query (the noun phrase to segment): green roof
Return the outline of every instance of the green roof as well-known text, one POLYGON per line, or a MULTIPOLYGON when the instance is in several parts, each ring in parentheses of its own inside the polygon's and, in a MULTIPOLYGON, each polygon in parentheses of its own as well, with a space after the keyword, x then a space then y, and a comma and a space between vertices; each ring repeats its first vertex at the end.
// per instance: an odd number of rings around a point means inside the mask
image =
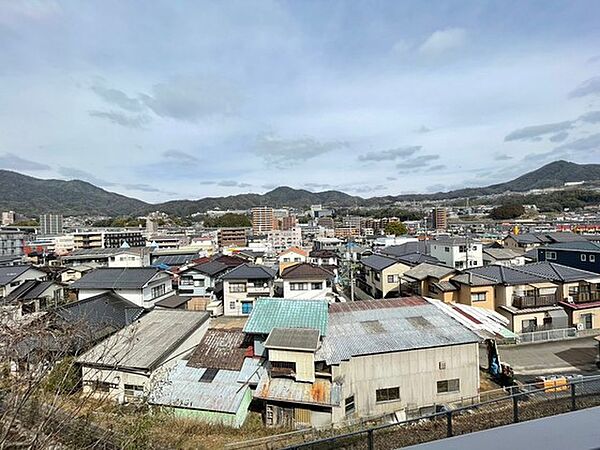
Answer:
POLYGON ((280 298, 259 298, 254 305, 252 312, 244 328, 244 333, 259 334, 268 334, 275 328, 311 328, 320 330, 321 337, 327 335, 328 319, 328 304, 327 300, 300 300, 280 298))

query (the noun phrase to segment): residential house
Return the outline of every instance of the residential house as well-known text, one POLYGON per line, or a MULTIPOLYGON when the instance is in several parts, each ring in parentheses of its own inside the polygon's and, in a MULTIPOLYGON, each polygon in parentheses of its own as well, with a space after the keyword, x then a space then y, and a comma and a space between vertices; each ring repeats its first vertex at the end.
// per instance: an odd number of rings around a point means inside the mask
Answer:
POLYGON ((2 305, 12 305, 17 307, 16 317, 21 317, 28 314, 45 311, 49 309, 57 306, 64 301, 64 285, 58 283, 50 280, 26 280, 8 294, 2 300, 2 305))
POLYGON ((526 252, 543 245, 572 242, 584 241, 588 240, 583 236, 569 232, 531 232, 533 233, 509 234, 503 241, 504 247, 510 248, 522 252, 526 252))
POLYGON ((576 268, 582 270, 598 273, 600 273, 600 244, 586 240, 582 241, 563 242, 546 245, 537 249, 537 257, 538 261, 546 261, 576 268))
POLYGON ((482 246, 481 242, 471 239, 459 237, 442 237, 430 242, 430 255, 438 260, 444 265, 458 269, 465 269, 475 267, 483 266, 483 261, 482 246))
POLYGON ((337 267, 339 263, 339 259, 337 253, 331 250, 324 249, 322 250, 310 250, 308 257, 308 262, 320 266, 333 267, 337 267))
POLYGON ((335 275, 322 267, 305 263, 299 263, 286 268, 280 276, 283 281, 283 294, 284 298, 295 299, 333 299, 332 281, 335 275))
POLYGON ((201 340, 209 325, 209 314, 204 312, 155 309, 98 344, 77 359, 82 369, 83 392, 96 397, 112 399, 123 403, 137 400, 148 395, 149 391, 156 387, 154 379, 160 380, 178 361, 188 356, 201 340))
POLYGON ((29 265, 15 265, 13 266, 0 266, 0 297, 6 297, 23 283, 29 280, 36 280, 41 281, 47 279, 47 273, 29 265))
POLYGON ((249 315, 255 302, 258 297, 269 297, 274 295, 274 286, 275 272, 267 267, 249 264, 242 264, 225 274, 221 278, 223 282, 223 307, 225 316, 234 316, 249 315))
POLYGON ((72 284, 70 288, 77 292, 79 301, 107 291, 112 291, 120 295, 136 305, 149 309, 153 307, 156 302, 173 294, 171 279, 169 273, 151 267, 143 268, 99 268, 85 275, 80 279, 72 284))
POLYGON ((66 267, 62 271, 60 275, 62 283, 66 284, 70 284, 80 279, 84 275, 89 272, 99 267, 98 265, 92 263, 90 264, 85 264, 77 265, 66 267))
POLYGON ((366 293, 375 298, 385 298, 391 295, 396 297, 401 289, 401 277, 411 266, 405 263, 400 262, 394 258, 376 254, 361 258, 359 273, 357 279, 357 286, 366 293))
POLYGON ((227 264, 216 261, 210 261, 189 267, 179 272, 179 285, 178 290, 181 295, 186 296, 209 296, 214 292, 217 281, 219 277, 231 269, 227 264))
POLYGON ((487 248, 483 248, 483 264, 487 266, 488 265, 519 266, 523 266, 529 259, 525 254, 509 248, 497 248, 489 247, 487 248))
POLYGON ((72 267, 72 266, 87 265, 114 267, 142 267, 150 265, 150 260, 149 249, 145 248, 87 248, 75 250, 65 256, 61 257, 61 261, 66 265, 72 267))
POLYGON ((308 258, 308 253, 304 250, 298 247, 291 247, 284 251, 279 254, 277 258, 279 267, 279 273, 281 273, 287 268, 295 264, 306 263, 308 258))
POLYGON ((458 272, 450 267, 427 263, 421 263, 409 269, 401 277, 408 285, 406 289, 416 295, 421 295, 441 300, 445 302, 455 302, 458 298, 458 287, 449 280, 458 272))

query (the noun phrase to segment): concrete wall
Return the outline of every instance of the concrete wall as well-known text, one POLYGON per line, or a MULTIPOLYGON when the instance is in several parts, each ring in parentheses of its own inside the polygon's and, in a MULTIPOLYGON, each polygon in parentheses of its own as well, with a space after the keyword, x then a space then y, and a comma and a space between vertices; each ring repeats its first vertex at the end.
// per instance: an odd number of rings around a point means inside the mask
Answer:
POLYGON ((348 396, 355 395, 356 416, 363 417, 414 409, 456 401, 463 397, 470 397, 478 395, 479 385, 479 347, 477 343, 356 357, 333 367, 333 379, 343 379, 341 405, 333 408, 333 423, 344 420, 344 401, 348 396), (376 403, 376 389, 400 387, 400 400, 376 403), (437 382, 456 378, 460 379, 460 391, 451 393, 437 393, 437 382), (440 370, 440 363, 445 364, 445 368, 440 370))
POLYGON ((332 287, 327 285, 327 279, 317 280, 283 280, 283 297, 290 299, 303 299, 307 300, 314 299, 323 299, 332 294, 332 287), (309 289, 305 290, 292 290, 289 283, 307 283, 309 289), (312 283, 322 283, 322 289, 312 289, 312 283))

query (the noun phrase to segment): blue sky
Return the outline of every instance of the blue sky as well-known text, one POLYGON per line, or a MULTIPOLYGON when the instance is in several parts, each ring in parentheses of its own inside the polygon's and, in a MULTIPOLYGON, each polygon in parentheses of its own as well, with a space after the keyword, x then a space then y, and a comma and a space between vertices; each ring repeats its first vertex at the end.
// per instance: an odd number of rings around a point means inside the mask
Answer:
POLYGON ((0 0, 0 167, 44 178, 83 179, 113 191, 152 201, 266 191, 280 184, 318 191, 336 189, 363 196, 437 191, 504 181, 558 158, 584 163, 600 161, 600 3, 596 1, 309 1, 241 1, 237 2, 0 0))

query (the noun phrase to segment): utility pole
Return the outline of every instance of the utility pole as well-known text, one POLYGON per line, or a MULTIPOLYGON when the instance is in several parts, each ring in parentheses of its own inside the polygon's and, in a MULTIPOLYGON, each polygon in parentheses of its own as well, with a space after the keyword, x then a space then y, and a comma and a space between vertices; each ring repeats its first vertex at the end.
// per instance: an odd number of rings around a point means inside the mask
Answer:
POLYGON ((354 277, 354 269, 352 260, 350 260, 350 283, 351 301, 354 302, 355 300, 355 296, 354 277))

